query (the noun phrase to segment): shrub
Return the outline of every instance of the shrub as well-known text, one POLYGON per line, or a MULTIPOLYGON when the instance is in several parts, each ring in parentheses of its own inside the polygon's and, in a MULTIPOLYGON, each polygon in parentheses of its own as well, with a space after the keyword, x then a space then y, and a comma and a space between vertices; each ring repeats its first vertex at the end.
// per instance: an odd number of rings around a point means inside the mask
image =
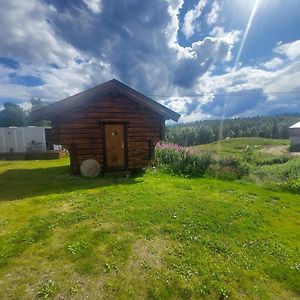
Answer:
POLYGON ((224 179, 235 179, 240 178, 249 174, 250 170, 250 166, 246 163, 241 160, 237 157, 233 156, 227 156, 217 160, 215 166, 215 167, 210 169, 211 175, 224 179))
POLYGON ((291 159, 290 157, 286 155, 282 155, 282 156, 275 157, 270 159, 263 160, 256 163, 256 164, 261 166, 264 165, 268 165, 281 164, 285 163, 291 159))
POLYGON ((175 144, 159 144, 156 146, 155 157, 155 161, 158 166, 163 167, 172 173, 182 175, 195 177, 199 177, 203 176, 208 168, 212 161, 212 157, 209 153, 205 153, 201 154, 192 153, 181 147, 175 144))
POLYGON ((252 147, 248 145, 243 149, 242 154, 243 158, 246 162, 250 162, 254 160, 254 151, 253 147, 252 147))
POLYGON ((258 178, 262 181, 267 182, 282 183, 286 182, 296 180, 300 178, 300 158, 294 157, 296 158, 288 159, 290 160, 285 163, 272 165, 265 165, 258 167, 255 171, 254 169, 253 175, 258 178))
POLYGON ((300 193, 300 182, 298 178, 298 180, 296 179, 291 179, 287 180, 287 181, 280 184, 278 185, 285 189, 293 193, 300 193))

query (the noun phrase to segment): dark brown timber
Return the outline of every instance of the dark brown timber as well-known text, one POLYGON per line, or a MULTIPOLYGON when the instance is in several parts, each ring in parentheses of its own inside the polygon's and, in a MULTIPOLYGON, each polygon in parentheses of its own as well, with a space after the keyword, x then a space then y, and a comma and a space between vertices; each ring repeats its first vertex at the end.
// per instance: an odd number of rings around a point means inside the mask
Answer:
POLYGON ((33 118, 37 120, 42 119, 51 119, 53 141, 64 146, 71 152, 71 169, 73 173, 78 173, 82 162, 87 159, 96 159, 103 170, 137 169, 146 167, 153 156, 154 145, 164 138, 165 126, 165 120, 170 119, 177 121, 180 115, 121 83, 113 80, 99 86, 70 97, 34 112, 33 118))

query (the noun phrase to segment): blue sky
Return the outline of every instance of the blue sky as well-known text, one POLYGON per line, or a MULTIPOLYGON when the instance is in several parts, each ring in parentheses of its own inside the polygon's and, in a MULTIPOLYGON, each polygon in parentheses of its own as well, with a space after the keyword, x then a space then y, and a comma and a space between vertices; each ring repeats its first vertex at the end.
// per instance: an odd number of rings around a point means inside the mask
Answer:
POLYGON ((3 102, 9 101, 20 104, 24 109, 30 109, 30 97, 39 97, 48 102, 53 102, 113 78, 118 79, 182 114, 183 123, 200 119, 275 114, 286 112, 300 112, 300 0, 294 0, 128 0, 109 1, 105 0, 33 0, 29 1, 9 0, 0 0, 0 108, 3 102))

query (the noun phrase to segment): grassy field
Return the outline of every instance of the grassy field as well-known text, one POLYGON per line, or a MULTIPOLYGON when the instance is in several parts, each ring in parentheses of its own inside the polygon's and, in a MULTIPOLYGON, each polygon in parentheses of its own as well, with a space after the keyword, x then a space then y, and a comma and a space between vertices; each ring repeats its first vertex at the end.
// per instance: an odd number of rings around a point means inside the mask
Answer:
POLYGON ((110 299, 114 298, 129 299, 145 298, 152 299, 204 298, 215 299, 296 299, 300 298, 300 200, 298 195, 272 191, 251 184, 210 179, 190 179, 168 175, 157 171, 152 171, 129 178, 107 178, 87 179, 68 175, 68 159, 51 161, 0 162, 0 299, 23 299, 44 298, 67 299, 110 299))
POLYGON ((244 138, 231 138, 219 141, 209 144, 195 146, 190 148, 201 151, 208 151, 214 154, 223 156, 226 155, 235 155, 239 156, 242 155, 243 151, 247 145, 253 148, 259 156, 264 157, 268 157, 275 154, 268 150, 272 149, 277 150, 275 149, 280 149, 279 154, 288 153, 288 149, 289 141, 281 139, 268 139, 256 137, 246 137, 244 138))

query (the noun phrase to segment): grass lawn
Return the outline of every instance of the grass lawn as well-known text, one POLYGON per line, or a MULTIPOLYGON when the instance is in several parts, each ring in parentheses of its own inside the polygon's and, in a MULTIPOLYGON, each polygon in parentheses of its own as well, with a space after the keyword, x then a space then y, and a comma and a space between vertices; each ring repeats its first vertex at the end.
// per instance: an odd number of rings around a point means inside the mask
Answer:
POLYGON ((36 161, 0 162, 0 299, 32 299, 36 297, 62 299, 109 299, 113 298, 130 299, 141 298, 158 299, 199 298, 224 299, 228 297, 235 299, 300 299, 300 196, 287 193, 272 191, 251 184, 210 179, 187 179, 152 171, 130 178, 108 178, 86 179, 68 175, 68 159, 49 161, 36 161))

